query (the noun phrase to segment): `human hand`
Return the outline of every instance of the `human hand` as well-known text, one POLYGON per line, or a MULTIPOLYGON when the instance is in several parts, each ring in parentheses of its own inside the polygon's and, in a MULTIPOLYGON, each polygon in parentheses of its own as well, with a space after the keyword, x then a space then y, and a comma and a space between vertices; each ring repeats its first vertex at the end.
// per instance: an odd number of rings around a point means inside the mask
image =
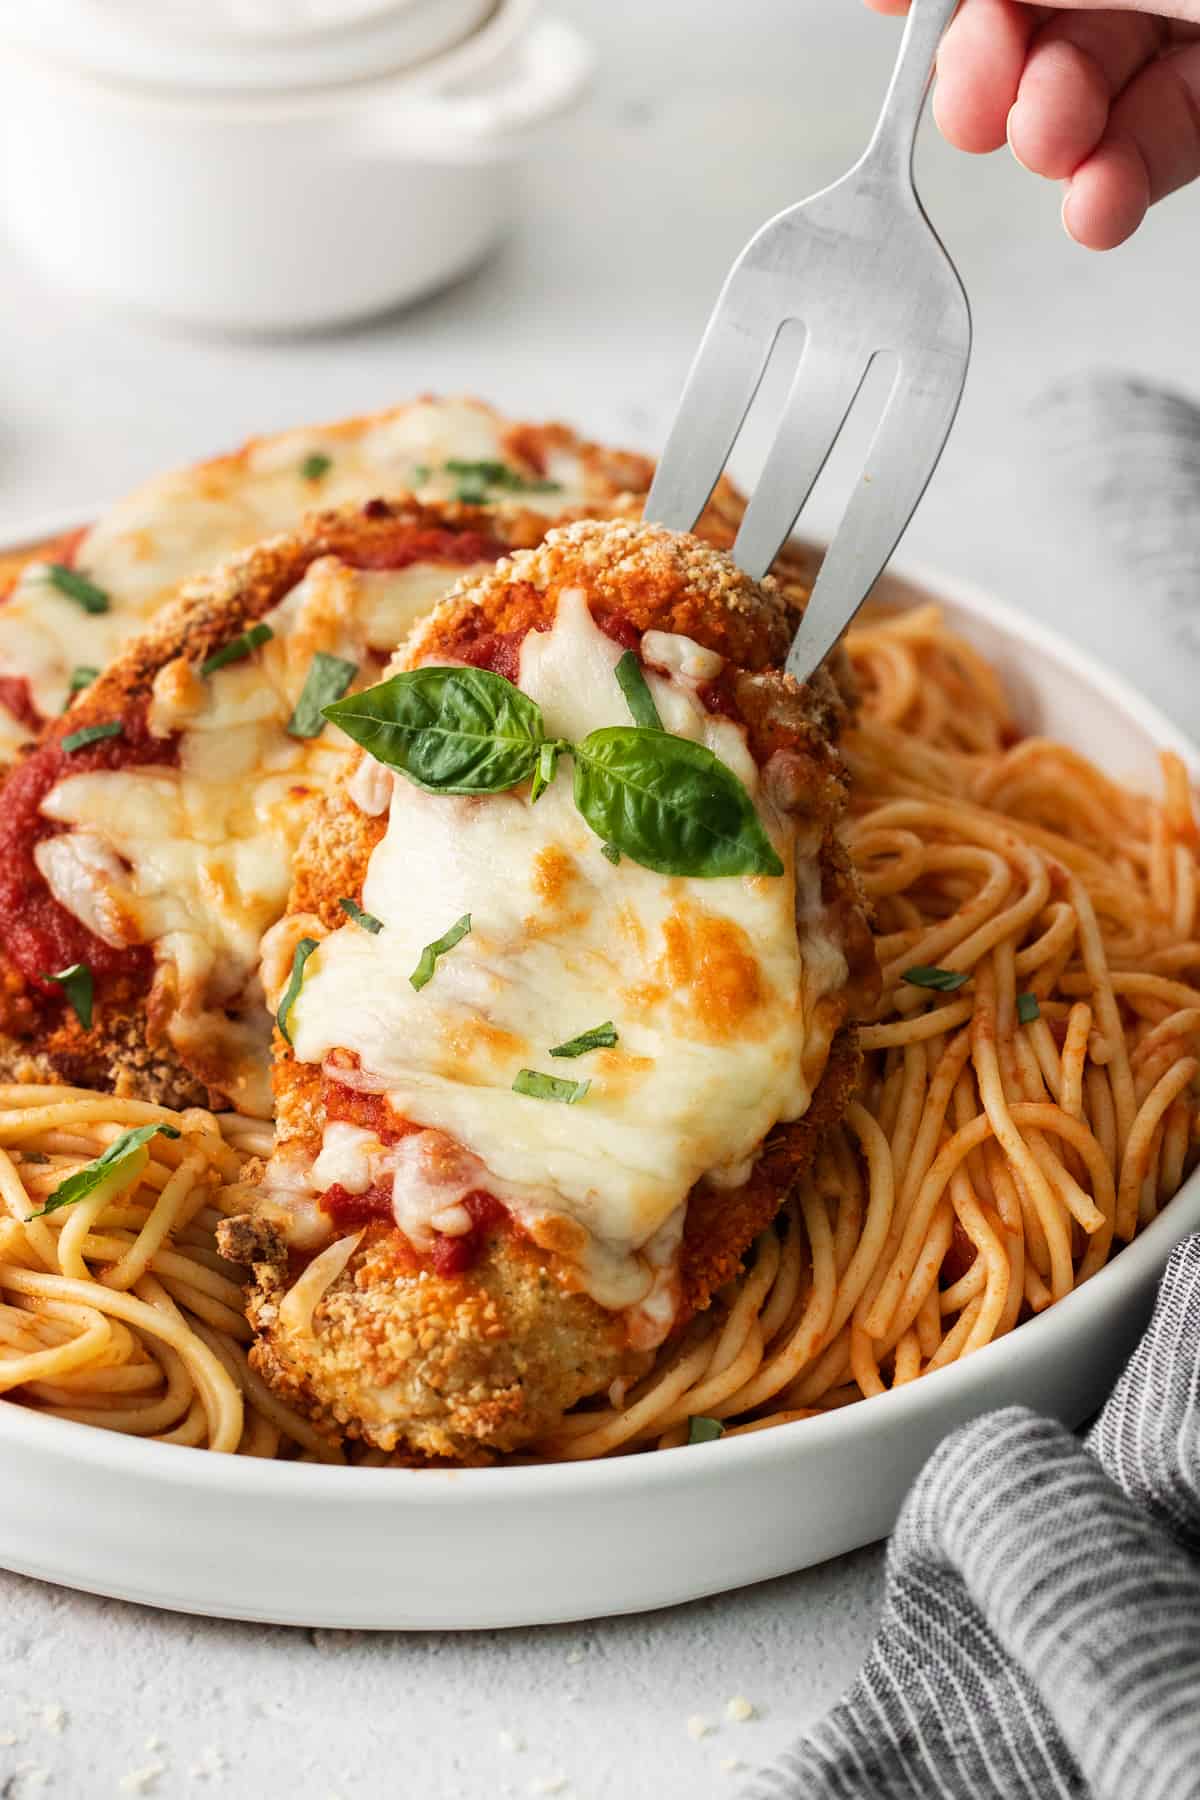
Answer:
MULTIPOLYGON (((1136 0, 1111 0, 1104 10, 1078 0, 1056 5, 1025 4, 1023 0, 963 0, 939 50, 933 110, 942 134, 956 147, 974 153, 991 152, 1007 141, 1018 161, 1032 172, 1067 184, 1061 213, 1066 230, 1079 244, 1096 251, 1115 247, 1135 232, 1150 205, 1200 176, 1200 0, 1167 0, 1166 11, 1151 11, 1136 0)), ((866 0, 875 11, 905 13, 909 0, 866 0)))

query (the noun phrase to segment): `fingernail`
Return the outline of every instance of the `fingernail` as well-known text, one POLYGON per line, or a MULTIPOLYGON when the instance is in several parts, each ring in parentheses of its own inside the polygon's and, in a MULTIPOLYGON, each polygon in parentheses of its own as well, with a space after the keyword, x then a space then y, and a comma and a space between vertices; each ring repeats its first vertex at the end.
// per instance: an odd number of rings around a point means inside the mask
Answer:
POLYGON ((1068 219, 1067 214, 1072 195, 1072 184, 1069 180, 1063 183, 1064 190, 1060 213, 1061 222, 1064 231, 1073 241, 1077 241, 1068 219))
POLYGON ((1012 131, 1014 117, 1021 103, 1019 96, 1008 112, 1006 120, 1006 138, 1010 152, 1019 165, 1028 172, 1033 172, 1023 160, 1013 144, 1012 131))

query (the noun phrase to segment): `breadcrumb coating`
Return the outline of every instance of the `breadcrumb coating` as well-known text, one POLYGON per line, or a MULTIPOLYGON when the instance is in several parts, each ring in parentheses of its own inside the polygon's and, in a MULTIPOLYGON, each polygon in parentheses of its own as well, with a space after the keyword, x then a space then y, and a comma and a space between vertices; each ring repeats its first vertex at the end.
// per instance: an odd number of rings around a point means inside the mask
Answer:
MULTIPOLYGON (((810 1035, 814 1097, 806 1116, 771 1132, 747 1182, 733 1190, 697 1186, 689 1202, 682 1256, 683 1301, 676 1330, 737 1272, 754 1238, 768 1225, 815 1151, 817 1138, 844 1110, 859 1069, 851 1020, 872 998, 878 974, 861 894, 834 829, 845 803, 846 778, 832 740, 844 705, 825 674, 803 688, 773 667, 785 653, 790 629, 787 605, 776 585, 751 583, 723 553, 700 541, 626 519, 571 523, 484 573, 465 580, 410 637, 397 660, 403 667, 435 659, 474 629, 484 634, 548 627, 563 592, 582 588, 596 617, 609 608, 637 627, 684 633, 738 666, 732 691, 753 752, 774 758, 787 807, 817 831, 825 923, 844 948, 848 973, 843 989, 817 1003, 810 1035)), ((255 1247, 252 1222, 226 1227, 229 1255, 239 1246, 254 1267, 248 1310, 259 1336, 251 1358, 268 1381, 330 1431, 364 1438, 381 1447, 469 1461, 543 1437, 576 1401, 644 1372, 646 1353, 629 1351, 617 1316, 560 1284, 553 1259, 506 1220, 489 1231, 473 1268, 452 1278, 413 1272, 402 1256, 387 1259, 392 1229, 374 1225, 314 1312, 311 1331, 289 1332, 278 1311, 292 1277, 280 1239, 255 1247)), ((342 925, 341 895, 361 896, 367 863, 387 823, 356 808, 343 785, 314 810, 297 856, 289 912, 316 934, 342 925)), ((325 1122, 320 1069, 299 1063, 277 1035, 275 1078, 278 1143, 309 1163, 320 1147, 325 1122)))

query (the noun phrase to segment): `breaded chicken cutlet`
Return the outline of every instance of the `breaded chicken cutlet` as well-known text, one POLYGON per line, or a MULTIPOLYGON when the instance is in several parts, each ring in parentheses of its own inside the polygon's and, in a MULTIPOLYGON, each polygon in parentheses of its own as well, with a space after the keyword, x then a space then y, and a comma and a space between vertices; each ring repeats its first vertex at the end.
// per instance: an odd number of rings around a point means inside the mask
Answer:
POLYGON ((276 1042, 277 1145, 249 1214, 222 1227, 224 1253, 255 1266, 248 1304, 259 1372, 324 1427, 390 1449, 469 1460, 543 1438, 576 1402, 637 1374, 736 1269, 845 1105, 857 1071, 851 1020, 872 995, 878 972, 859 894, 835 835, 846 783, 832 736, 840 706, 824 674, 804 689, 780 673, 792 622, 776 586, 755 584, 699 539, 627 522, 572 524, 461 585, 410 638, 387 681, 338 711, 339 722, 370 749, 314 813, 299 851, 288 914, 267 940, 262 977, 281 1020, 276 1042))
POLYGON ((322 702, 377 678, 396 642, 464 573, 541 539, 547 521, 520 504, 488 508, 404 500, 313 516, 300 530, 236 555, 212 576, 188 585, 49 728, 0 789, 0 1070, 7 1079, 67 1081, 170 1105, 213 1104, 270 1116, 269 1024, 257 972, 262 935, 284 910, 307 802, 332 787, 350 746, 319 714, 322 702))
MULTIPOLYGON (((169 1105, 207 1104, 269 1115, 269 1022, 256 972, 261 936, 281 914, 306 805, 335 779, 347 740, 322 724, 313 698, 370 681, 415 619, 425 614, 465 570, 540 540, 550 523, 582 511, 636 514, 653 466, 644 458, 580 441, 563 425, 516 425, 477 402, 425 400, 365 419, 256 441, 234 456, 158 479, 96 526, 11 575, 16 585, 0 608, 0 714, 10 700, 37 731, 43 700, 58 714, 26 745, 0 793, 0 1076, 98 1087, 169 1105), (252 520, 289 517, 305 492, 351 491, 394 467, 423 480, 426 490, 487 493, 490 504, 374 500, 311 517, 294 531, 237 554, 159 605, 165 573, 194 566, 204 546, 240 541, 252 520), (110 585, 84 607, 43 578, 81 559, 110 585), (82 687, 63 717, 58 701, 70 655, 96 654, 107 644, 124 644, 103 670, 76 669, 82 687), (317 478, 296 473, 303 443, 331 466, 317 478), (410 469, 417 450, 435 460, 410 469)), ((738 493, 722 480, 697 529, 714 543, 731 544, 744 506, 738 493)), ((781 594, 797 617, 809 590, 805 559, 787 550, 778 562, 781 594)))
POLYGON ((648 458, 580 440, 566 425, 513 421, 476 399, 425 396, 381 411, 324 425, 299 427, 251 440, 236 451, 154 477, 107 510, 99 520, 15 562, 0 564, 0 769, 9 764, 65 706, 81 670, 105 668, 185 581, 214 571, 233 552, 296 528, 305 514, 408 492, 429 504, 515 501, 549 521, 601 510, 620 494, 644 494, 654 469, 648 458))

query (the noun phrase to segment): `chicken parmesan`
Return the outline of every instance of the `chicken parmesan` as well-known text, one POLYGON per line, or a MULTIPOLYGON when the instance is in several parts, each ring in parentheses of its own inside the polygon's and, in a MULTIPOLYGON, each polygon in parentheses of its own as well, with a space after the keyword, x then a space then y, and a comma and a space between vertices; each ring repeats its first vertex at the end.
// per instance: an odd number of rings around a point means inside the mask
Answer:
POLYGON ((0 571, 0 768, 36 737, 43 722, 58 716, 72 693, 108 664, 182 581, 215 569, 231 552, 295 527, 305 513, 410 490, 427 503, 515 501, 548 519, 595 510, 623 492, 643 494, 653 469, 647 458, 582 442, 563 425, 514 423, 477 400, 426 397, 376 414, 254 439, 235 453, 158 477, 115 505, 96 524, 42 550, 21 568, 0 571))
POLYGON ((789 610, 774 583, 755 584, 701 540, 623 521, 577 523, 471 577, 412 635, 385 682, 330 709, 365 752, 317 807, 301 845, 288 914, 267 936, 262 979, 276 1014, 277 1141, 250 1214, 223 1227, 225 1253, 254 1267, 249 1304, 259 1371, 328 1430, 423 1454, 469 1459, 537 1441, 579 1400, 631 1379, 735 1271, 808 1162, 817 1133, 840 1115, 856 1073, 851 1020, 874 990, 876 963, 857 890, 834 834, 846 786, 834 741, 839 704, 824 674, 803 690, 777 670, 789 644, 789 610))
POLYGON ((208 1103, 269 1115, 269 1024, 257 972, 262 935, 283 913, 307 802, 331 788, 350 747, 345 735, 322 718, 321 705, 377 677, 396 642, 467 571, 487 569, 507 550, 539 541, 545 518, 518 505, 493 508, 378 501, 313 518, 305 528, 235 556, 212 577, 194 583, 85 690, 6 780, 0 813, 0 1071, 18 1079, 59 1079, 177 1105, 208 1103))

